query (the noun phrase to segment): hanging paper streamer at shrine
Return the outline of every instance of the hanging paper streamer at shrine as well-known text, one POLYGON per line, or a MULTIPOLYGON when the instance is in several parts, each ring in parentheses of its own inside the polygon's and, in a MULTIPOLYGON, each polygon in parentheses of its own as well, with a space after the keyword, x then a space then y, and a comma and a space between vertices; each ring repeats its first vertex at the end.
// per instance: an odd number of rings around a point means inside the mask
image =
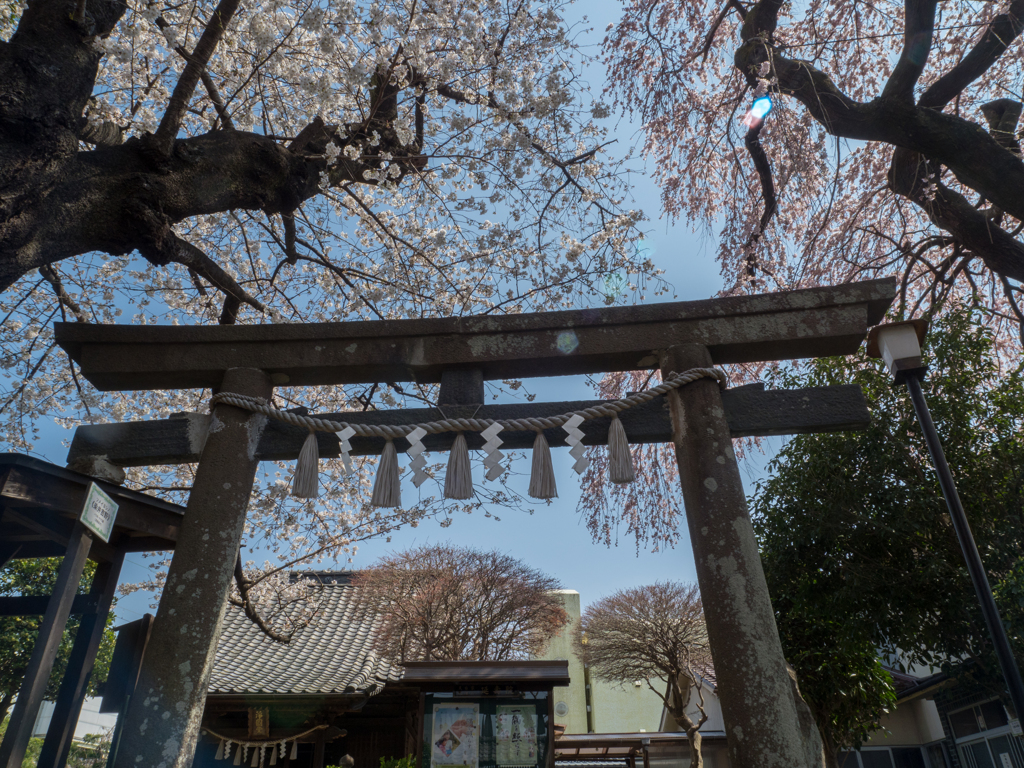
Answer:
POLYGON ((381 455, 371 497, 371 505, 375 507, 396 508, 401 506, 401 484, 397 453, 393 440, 388 440, 381 455))
POLYGON ((446 432, 455 432, 444 485, 444 497, 462 501, 474 495, 466 432, 479 432, 484 441, 486 480, 495 481, 503 474, 500 432, 536 432, 528 493, 534 498, 549 499, 558 497, 548 441, 543 431, 561 427, 566 433, 565 441, 575 462, 572 469, 582 475, 590 465, 584 440, 586 433, 579 427, 587 420, 608 417, 609 479, 614 483, 629 483, 635 479, 628 439, 618 414, 699 379, 712 377, 724 388, 728 381, 723 371, 711 368, 695 368, 669 377, 664 382, 648 390, 577 411, 556 416, 500 420, 468 418, 455 418, 404 426, 351 424, 276 410, 250 397, 229 393, 217 393, 210 403, 223 402, 308 429, 309 433, 300 451, 292 486, 292 494, 300 498, 316 498, 318 494, 318 450, 315 432, 320 431, 338 433, 341 460, 346 477, 353 472, 350 439, 355 436, 384 438, 386 442, 379 461, 370 503, 373 507, 396 508, 401 506, 401 476, 396 439, 407 441, 413 485, 418 489, 427 478, 424 436, 446 432))
POLYGON ((316 434, 312 429, 304 442, 298 458, 292 484, 292 495, 299 498, 315 498, 319 496, 318 466, 319 460, 316 434))
POLYGON ((283 761, 290 745, 290 760, 297 760, 299 740, 305 740, 317 731, 330 727, 322 724, 284 739, 276 738, 241 741, 234 741, 207 728, 202 729, 212 737, 220 740, 214 759, 218 761, 229 760, 234 753, 233 765, 240 766, 248 765, 252 768, 264 768, 264 766, 277 766, 279 757, 283 761))

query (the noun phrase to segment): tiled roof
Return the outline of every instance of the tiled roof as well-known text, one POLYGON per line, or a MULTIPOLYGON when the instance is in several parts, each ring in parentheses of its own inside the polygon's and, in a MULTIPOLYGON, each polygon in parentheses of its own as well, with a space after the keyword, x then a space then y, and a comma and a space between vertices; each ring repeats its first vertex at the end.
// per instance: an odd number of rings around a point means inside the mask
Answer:
POLYGON ((358 592, 343 579, 319 579, 323 585, 322 610, 317 621, 297 631, 288 644, 278 643, 266 636, 236 607, 228 605, 211 677, 209 694, 327 694, 361 693, 376 694, 386 683, 400 680, 402 669, 378 657, 372 646, 378 620, 367 620, 358 607, 358 592))

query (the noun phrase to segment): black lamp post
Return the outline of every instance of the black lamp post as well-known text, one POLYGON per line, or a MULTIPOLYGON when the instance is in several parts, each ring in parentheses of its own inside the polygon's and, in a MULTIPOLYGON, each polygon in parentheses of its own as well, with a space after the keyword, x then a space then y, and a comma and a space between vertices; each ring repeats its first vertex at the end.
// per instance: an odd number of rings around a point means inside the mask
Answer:
POLYGON ((981 609, 1018 719, 1024 719, 1024 684, 996 606, 988 579, 959 497, 924 396, 921 384, 927 369, 922 360, 921 345, 928 325, 924 319, 875 326, 869 335, 867 352, 871 357, 882 357, 897 382, 907 386, 930 453, 981 609))

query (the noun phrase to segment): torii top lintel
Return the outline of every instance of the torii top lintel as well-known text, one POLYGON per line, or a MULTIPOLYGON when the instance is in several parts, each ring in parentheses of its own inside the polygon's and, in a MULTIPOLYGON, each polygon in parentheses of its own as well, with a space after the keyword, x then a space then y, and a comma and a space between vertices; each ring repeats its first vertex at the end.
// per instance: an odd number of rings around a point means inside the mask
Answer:
POLYGON ((300 386, 385 381, 439 382, 444 369, 481 368, 485 379, 522 378, 652 368, 658 365, 657 350, 686 342, 707 345, 716 364, 792 359, 854 353, 871 326, 880 322, 895 296, 896 284, 891 278, 842 285, 766 294, 669 303, 511 315, 485 315, 449 318, 302 324, 270 324, 243 326, 135 326, 56 323, 56 340, 79 365, 84 376, 101 391, 218 387, 227 368, 259 368, 273 375, 275 383, 300 386))

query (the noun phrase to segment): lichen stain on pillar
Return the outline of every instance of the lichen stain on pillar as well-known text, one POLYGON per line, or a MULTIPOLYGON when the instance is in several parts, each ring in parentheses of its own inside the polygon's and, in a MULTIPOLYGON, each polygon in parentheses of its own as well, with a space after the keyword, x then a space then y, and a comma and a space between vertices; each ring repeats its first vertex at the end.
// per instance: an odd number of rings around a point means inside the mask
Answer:
POLYGON ((259 442, 268 421, 268 417, 262 414, 254 413, 250 417, 246 423, 246 428, 248 433, 247 450, 247 456, 250 461, 256 460, 259 442))

